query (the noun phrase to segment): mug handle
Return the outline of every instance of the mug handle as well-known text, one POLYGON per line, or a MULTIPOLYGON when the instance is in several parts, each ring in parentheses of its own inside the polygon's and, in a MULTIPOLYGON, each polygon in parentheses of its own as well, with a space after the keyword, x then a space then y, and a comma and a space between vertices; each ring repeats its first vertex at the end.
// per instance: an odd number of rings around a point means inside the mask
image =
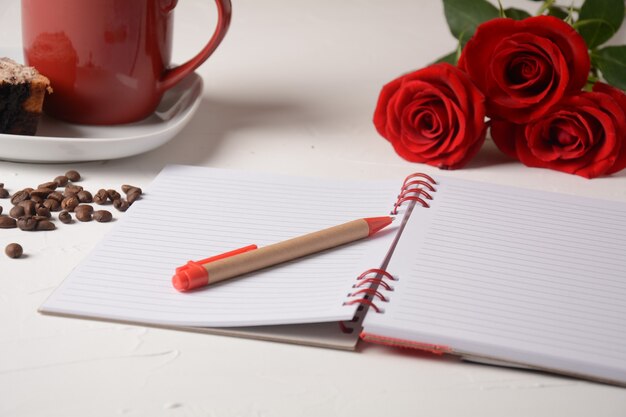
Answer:
POLYGON ((230 0, 215 0, 218 12, 218 16, 217 25, 213 35, 203 49, 195 56, 183 64, 166 70, 161 79, 158 87, 163 91, 170 89, 198 67, 215 51, 223 39, 229 27, 232 13, 232 6, 230 0))

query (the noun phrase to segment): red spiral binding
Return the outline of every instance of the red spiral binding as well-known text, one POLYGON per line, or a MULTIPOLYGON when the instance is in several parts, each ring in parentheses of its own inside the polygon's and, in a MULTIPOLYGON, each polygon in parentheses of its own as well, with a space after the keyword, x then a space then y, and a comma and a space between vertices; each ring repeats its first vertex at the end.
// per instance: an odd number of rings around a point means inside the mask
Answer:
POLYGON ((437 184, 433 178, 423 173, 413 173, 406 177, 402 185, 400 192, 391 212, 392 215, 398 215, 398 208, 403 204, 409 201, 414 201, 421 204, 422 206, 426 208, 430 207, 428 203, 423 199, 432 200, 432 196, 426 190, 420 187, 424 187, 432 192, 436 192, 436 189, 433 185, 437 184), (414 178, 423 178, 416 180, 414 178))
MULTIPOLYGON (((384 309, 378 306, 373 300, 376 299, 380 302, 386 302, 390 299, 377 289, 380 287, 387 291, 394 291, 393 287, 386 281, 397 281, 397 278, 393 276, 383 269, 374 268, 365 271, 356 278, 357 282, 353 286, 356 290, 347 294, 347 298, 356 297, 345 301, 343 305, 350 305, 359 304, 357 312, 363 311, 366 307, 370 307, 377 313, 383 313, 384 309)), ((355 329, 347 324, 358 322, 362 319, 358 312, 350 322, 339 322, 340 329, 345 333, 352 333, 355 329)))
MULTIPOLYGON (((356 282, 352 287, 356 290, 347 294, 348 298, 353 298, 344 302, 344 305, 350 305, 359 304, 355 317, 350 321, 339 322, 340 329, 345 333, 352 333, 355 329, 349 326, 349 323, 361 323, 362 317, 359 313, 366 308, 371 308, 377 313, 384 313, 384 309, 378 306, 375 302, 388 302, 389 298, 382 293, 379 288, 389 292, 394 291, 394 287, 387 282, 399 280, 383 269, 375 268, 365 271, 361 275, 357 277, 356 282)), ((436 188, 434 187, 437 183, 433 178, 423 173, 413 173, 405 178, 402 184, 399 194, 391 212, 392 216, 398 214, 398 208, 408 201, 414 201, 419 203, 424 207, 428 208, 429 204, 425 201, 433 199, 431 193, 436 192, 436 188)))

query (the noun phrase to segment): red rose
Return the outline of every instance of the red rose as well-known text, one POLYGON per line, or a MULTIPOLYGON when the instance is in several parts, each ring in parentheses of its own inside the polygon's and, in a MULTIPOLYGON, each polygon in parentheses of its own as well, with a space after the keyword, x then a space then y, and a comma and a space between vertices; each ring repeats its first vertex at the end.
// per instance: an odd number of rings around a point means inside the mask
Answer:
POLYGON ((524 125, 519 125, 506 121, 492 120, 491 133, 495 143, 503 152, 519 160, 527 166, 553 169, 590 178, 614 173, 626 168, 626 95, 621 91, 602 83, 595 83, 594 92, 584 92, 566 97, 547 114, 524 125))
POLYGON ((485 119, 484 96, 473 84, 467 75, 455 67, 444 63, 433 65, 397 78, 384 86, 380 94, 374 116, 374 123, 379 133, 391 143, 398 154, 409 161, 425 163, 447 169, 455 169, 463 166, 474 156, 484 141, 486 128, 485 119))
POLYGON ((586 83, 590 67, 590 61, 585 41, 571 26, 557 18, 549 16, 536 16, 519 21, 503 18, 494 19, 480 25, 463 50, 459 62, 459 67, 467 72, 476 85, 487 97, 487 115, 493 118, 500 118, 519 123, 524 123, 543 114, 566 94, 580 90, 586 83))

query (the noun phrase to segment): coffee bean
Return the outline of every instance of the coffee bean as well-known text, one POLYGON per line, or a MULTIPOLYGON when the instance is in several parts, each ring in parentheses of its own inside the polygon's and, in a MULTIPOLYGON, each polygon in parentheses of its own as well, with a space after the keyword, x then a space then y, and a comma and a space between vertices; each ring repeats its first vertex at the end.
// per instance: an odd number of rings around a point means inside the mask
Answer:
POLYGON ((44 220, 39 220, 36 225, 35 230, 53 230, 57 227, 52 222, 46 219, 44 220))
POLYGON ((58 176, 53 180, 59 187, 64 186, 69 182, 69 180, 67 176, 63 175, 62 176, 58 176))
POLYGON ((120 193, 113 189, 109 189, 107 190, 106 191, 107 195, 109 198, 111 202, 121 198, 121 197, 120 193))
POLYGON ((3 229, 11 228, 15 228, 16 226, 16 220, 13 218, 4 215, 0 215, 0 228, 5 228, 3 229))
POLYGON ((108 222, 112 220, 112 213, 107 210, 98 210, 93 212, 93 219, 97 221, 98 222, 108 222))
POLYGON ((70 170, 66 172, 65 175, 70 181, 75 182, 79 181, 81 179, 81 175, 75 170, 70 170))
POLYGON ((37 225, 38 221, 38 220, 30 216, 26 216, 24 217, 20 217, 17 221, 17 227, 21 230, 25 231, 29 231, 34 230, 37 225))
POLYGON ((42 203, 44 200, 45 199, 40 196, 32 196, 31 194, 30 200, 36 203, 42 203))
POLYGON ((71 193, 76 194, 84 189, 82 188, 84 187, 80 186, 71 184, 70 185, 66 185, 64 191, 64 196, 65 194, 66 193, 71 193))
POLYGON ((63 191, 62 196, 64 198, 75 196, 76 196, 77 192, 78 191, 68 190, 67 189, 63 191))
POLYGON ((59 211, 61 208, 61 202, 55 199, 49 198, 43 202, 43 205, 51 211, 59 211))
POLYGON ((68 211, 64 210, 59 213, 58 218, 62 223, 68 224, 72 222, 72 217, 70 213, 68 211))
POLYGON ((40 189, 48 189, 52 191, 54 191, 58 186, 56 182, 52 181, 48 182, 46 182, 39 185, 38 186, 37 188, 40 189))
POLYGON ((3 209, 2 205, 1 207, 0 205, 0 215, 2 213, 3 209))
POLYGON ((9 213, 9 216, 15 219, 16 219, 25 215, 25 212, 24 207, 17 205, 12 208, 9 213))
POLYGON ((38 216, 42 216, 48 218, 52 217, 51 216, 50 210, 46 207, 42 205, 37 207, 36 208, 36 213, 38 216))
POLYGON ((30 190, 25 189, 23 190, 18 191, 11 196, 11 203, 15 205, 16 205, 20 202, 28 199, 30 195, 30 190))
POLYGON ((59 203, 64 199, 63 194, 57 191, 53 191, 55 192, 50 193, 47 198, 50 199, 58 201, 59 203))
POLYGON ((18 258, 22 256, 23 254, 23 250, 22 246, 17 243, 9 243, 5 248, 5 253, 8 257, 13 258, 18 258))
POLYGON ((81 203, 91 203, 93 200, 92 194, 89 191, 83 190, 79 192, 78 192, 76 196, 81 203))
POLYGON ((38 188, 30 192, 30 197, 37 196, 43 198, 47 198, 48 195, 54 190, 47 188, 38 188))
POLYGON ((72 196, 70 197, 66 197, 61 203, 61 207, 63 210, 74 211, 74 209, 80 204, 79 200, 76 196, 72 196))
POLYGON ((127 201, 122 199, 118 199, 113 202, 113 206, 119 211, 124 212, 129 208, 129 202, 127 201))
POLYGON ((108 199, 108 195, 106 190, 104 189, 99 189, 93 197, 93 202, 97 204, 101 205, 106 203, 108 199))
POLYGON ((128 194, 132 192, 139 192, 139 194, 142 194, 142 192, 141 188, 134 186, 126 184, 125 184, 121 186, 122 191, 126 194, 128 194))
POLYGON ((127 196, 128 203, 132 205, 136 200, 140 198, 141 194, 140 192, 132 191, 127 196))
POLYGON ((38 204, 31 200, 25 200, 20 202, 19 201, 18 205, 24 208, 24 211, 26 215, 33 215, 35 214, 36 204, 38 204))
POLYGON ((4 187, 0 187, 0 198, 8 198, 9 196, 9 192, 4 187))
POLYGON ((91 221, 92 219, 92 214, 94 210, 92 206, 84 204, 80 204, 82 205, 77 206, 75 210, 75 215, 77 220, 84 222, 91 221))
POLYGON ((92 214, 94 210, 93 206, 86 204, 80 204, 75 208, 75 212, 85 212, 91 214, 92 214))
POLYGON ((75 215, 76 219, 82 222, 87 222, 92 220, 92 214, 90 211, 84 210, 80 210, 75 212, 75 215))

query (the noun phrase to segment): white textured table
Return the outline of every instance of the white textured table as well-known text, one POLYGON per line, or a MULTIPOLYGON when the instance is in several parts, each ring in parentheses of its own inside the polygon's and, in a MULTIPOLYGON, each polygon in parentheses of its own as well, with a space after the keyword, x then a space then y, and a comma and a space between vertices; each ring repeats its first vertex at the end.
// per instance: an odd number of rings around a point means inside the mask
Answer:
MULTIPOLYGON (((109 224, 66 225, 53 232, 27 233, 16 230, 0 230, 0 244, 18 240, 27 250, 27 257, 15 261, 0 255, 0 416, 302 416, 463 415, 492 416, 626 416, 626 389, 543 374, 466 363, 377 346, 362 346, 358 352, 345 352, 265 342, 42 316, 35 310, 109 228, 109 224)), ((231 31, 215 56, 198 71, 205 79, 204 98, 196 116, 176 139, 147 154, 115 161, 54 165, 0 162, 0 180, 13 190, 44 182, 74 167, 83 174, 85 188, 116 187, 126 182, 145 187, 164 164, 173 163, 247 169, 325 177, 399 178, 416 169, 437 173, 435 169, 403 162, 374 130, 370 120, 380 86, 400 74, 420 67, 455 47, 438 1, 329 1, 234 0, 231 31)), ((489 143, 466 169, 445 174, 475 179, 626 201, 626 173, 590 181, 557 172, 525 168, 504 158, 489 143)), ((181 0, 176 20, 175 57, 179 61, 191 55, 204 41, 205 14, 216 18, 208 0, 181 0)), ((0 5, 0 46, 20 46, 19 1, 5 0, 0 5)), ((526 5, 530 2, 515 1, 506 5, 526 5)))

